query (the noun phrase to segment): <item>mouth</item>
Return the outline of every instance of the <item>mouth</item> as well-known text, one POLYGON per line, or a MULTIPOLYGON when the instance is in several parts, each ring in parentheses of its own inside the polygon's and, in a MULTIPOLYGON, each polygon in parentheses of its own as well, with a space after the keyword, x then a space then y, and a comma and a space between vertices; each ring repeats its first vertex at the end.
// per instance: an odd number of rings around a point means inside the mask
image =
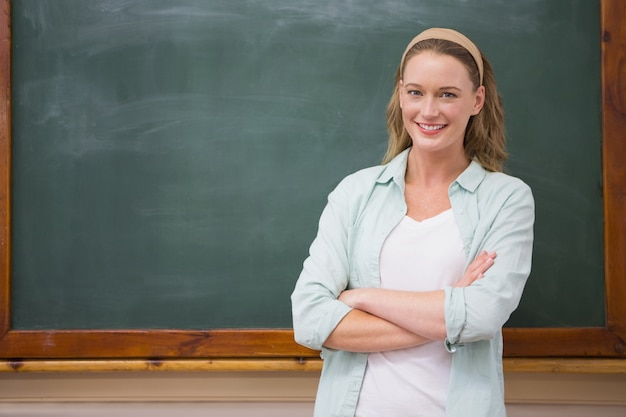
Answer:
POLYGON ((427 133, 432 134, 437 133, 443 129, 448 125, 446 124, 434 124, 416 123, 421 130, 426 132, 427 133))

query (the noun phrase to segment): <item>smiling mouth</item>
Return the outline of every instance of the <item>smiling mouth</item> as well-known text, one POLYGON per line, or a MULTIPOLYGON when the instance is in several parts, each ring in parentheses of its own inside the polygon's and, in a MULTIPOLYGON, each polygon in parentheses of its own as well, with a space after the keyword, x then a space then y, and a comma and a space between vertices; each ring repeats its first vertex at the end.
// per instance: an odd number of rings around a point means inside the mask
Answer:
POLYGON ((440 130, 447 126, 446 124, 427 124, 417 123, 420 128, 424 130, 433 132, 436 131, 440 130))

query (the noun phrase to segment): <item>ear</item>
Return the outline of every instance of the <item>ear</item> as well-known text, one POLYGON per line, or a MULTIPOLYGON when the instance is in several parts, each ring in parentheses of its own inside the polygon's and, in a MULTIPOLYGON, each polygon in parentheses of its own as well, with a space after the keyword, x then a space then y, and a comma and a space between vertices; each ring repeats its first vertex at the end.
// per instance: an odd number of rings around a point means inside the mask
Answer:
POLYGON ((481 85, 482 86, 479 86, 476 92, 475 101, 473 109, 472 115, 476 115, 480 112, 483 107, 485 103, 485 87, 481 85))

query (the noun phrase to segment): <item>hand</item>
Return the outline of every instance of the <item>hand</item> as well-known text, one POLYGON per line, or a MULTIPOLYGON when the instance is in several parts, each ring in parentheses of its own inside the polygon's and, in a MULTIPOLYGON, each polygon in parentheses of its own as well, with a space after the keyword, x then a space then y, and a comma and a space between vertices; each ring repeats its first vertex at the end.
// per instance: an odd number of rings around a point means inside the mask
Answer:
POLYGON ((458 282, 454 284, 454 287, 460 288, 469 286, 477 280, 483 278, 485 273, 494 263, 496 256, 495 252, 482 251, 468 266, 462 278, 458 282))

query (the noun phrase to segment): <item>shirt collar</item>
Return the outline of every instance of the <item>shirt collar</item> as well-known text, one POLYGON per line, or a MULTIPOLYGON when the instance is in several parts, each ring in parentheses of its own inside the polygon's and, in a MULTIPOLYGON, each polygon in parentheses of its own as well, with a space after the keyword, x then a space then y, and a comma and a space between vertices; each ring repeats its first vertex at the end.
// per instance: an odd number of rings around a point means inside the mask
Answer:
MULTIPOLYGON (((386 183, 393 179, 399 185, 403 186, 409 152, 411 148, 409 147, 395 157, 384 167, 377 180, 378 183, 386 183)), ((455 181, 463 188, 470 192, 474 192, 486 175, 486 170, 477 161, 472 160, 468 167, 463 171, 455 181)))
POLYGON ((410 147, 403 151, 391 160, 384 168, 380 174, 377 180, 378 183, 387 183, 392 179, 399 185, 404 186, 404 178, 406 170, 409 152, 411 148, 410 147))
POLYGON ((486 171, 476 160, 472 160, 470 164, 459 176, 455 181, 463 188, 470 192, 474 192, 486 176, 486 171))

